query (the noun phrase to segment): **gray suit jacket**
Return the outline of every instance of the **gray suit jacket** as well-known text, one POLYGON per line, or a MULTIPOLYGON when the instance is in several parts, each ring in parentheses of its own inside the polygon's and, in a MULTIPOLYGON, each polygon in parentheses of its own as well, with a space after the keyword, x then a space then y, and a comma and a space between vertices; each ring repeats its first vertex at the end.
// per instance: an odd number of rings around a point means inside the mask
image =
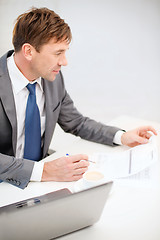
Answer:
MULTIPOLYGON (((54 131, 57 122, 65 132, 68 132, 85 139, 92 141, 109 145, 113 145, 113 138, 115 134, 119 129, 114 127, 106 126, 102 124, 83 116, 82 114, 78 112, 74 105, 72 100, 68 94, 65 88, 62 73, 61 75, 61 71, 57 76, 55 80, 52 82, 43 79, 43 84, 45 97, 46 119, 46 124, 44 137, 43 154, 43 159, 47 154, 49 147, 54 131)), ((15 158, 16 147, 17 139, 17 125, 16 112, 14 98, 12 90, 11 82, 8 71, 7 66, 7 59, 14 51, 10 51, 0 59, 0 180, 10 183, 21 188, 25 188, 29 182, 32 171, 34 165, 34 161, 23 159, 19 159, 15 158)))

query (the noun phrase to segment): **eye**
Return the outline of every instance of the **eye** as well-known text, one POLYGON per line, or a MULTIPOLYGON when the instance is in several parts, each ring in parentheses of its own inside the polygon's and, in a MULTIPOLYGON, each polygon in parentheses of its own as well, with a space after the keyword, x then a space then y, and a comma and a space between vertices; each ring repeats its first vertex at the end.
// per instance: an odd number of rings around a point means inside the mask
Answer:
POLYGON ((59 52, 55 53, 56 56, 58 56, 62 54, 62 52, 59 52))

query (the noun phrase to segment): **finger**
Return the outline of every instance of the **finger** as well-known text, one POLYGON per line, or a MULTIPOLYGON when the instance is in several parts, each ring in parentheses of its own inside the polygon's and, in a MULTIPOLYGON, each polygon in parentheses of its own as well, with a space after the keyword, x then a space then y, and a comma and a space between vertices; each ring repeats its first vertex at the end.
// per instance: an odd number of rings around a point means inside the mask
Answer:
POLYGON ((149 142, 148 139, 142 137, 138 137, 134 140, 138 143, 141 144, 145 144, 149 142))
POLYGON ((76 181, 82 178, 83 174, 78 174, 80 175, 73 175, 70 177, 66 178, 62 180, 59 181, 62 181, 69 182, 76 181))
POLYGON ((150 131, 154 133, 156 136, 157 134, 157 133, 155 129, 151 126, 143 126, 145 127, 141 127, 140 126, 139 131, 150 131))
POLYGON ((79 162, 81 160, 88 160, 88 156, 85 154, 78 154, 76 155, 71 156, 67 157, 66 157, 69 161, 74 163, 75 162, 79 162))
POLYGON ((86 160, 82 160, 78 162, 75 162, 74 165, 74 169, 82 168, 87 167, 89 166, 89 162, 86 160))
POLYGON ((73 176, 74 175, 80 175, 85 173, 88 169, 87 167, 85 168, 81 168, 75 169, 73 176))
POLYGON ((151 134, 147 132, 147 133, 144 134, 144 137, 148 139, 151 139, 149 138, 153 135, 151 134))
POLYGON ((75 175, 72 177, 72 181, 77 181, 82 178, 83 174, 78 174, 80 175, 75 175))

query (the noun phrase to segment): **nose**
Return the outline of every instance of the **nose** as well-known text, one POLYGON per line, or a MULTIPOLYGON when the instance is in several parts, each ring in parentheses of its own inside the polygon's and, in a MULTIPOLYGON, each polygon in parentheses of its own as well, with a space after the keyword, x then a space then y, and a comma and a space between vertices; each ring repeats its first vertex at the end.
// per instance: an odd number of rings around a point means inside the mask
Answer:
POLYGON ((62 55, 60 59, 59 60, 58 64, 61 66, 66 66, 68 64, 67 59, 65 55, 62 55))

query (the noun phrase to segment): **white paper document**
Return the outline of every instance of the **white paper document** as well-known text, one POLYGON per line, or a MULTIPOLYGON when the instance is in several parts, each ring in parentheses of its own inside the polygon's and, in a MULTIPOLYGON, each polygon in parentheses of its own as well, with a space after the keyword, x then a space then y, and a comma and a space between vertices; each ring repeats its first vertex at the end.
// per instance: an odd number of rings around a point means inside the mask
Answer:
POLYGON ((96 162, 96 164, 91 166, 91 167, 95 167, 102 171, 105 176, 106 179, 111 180, 117 180, 123 184, 127 184, 131 185, 133 184, 142 185, 147 184, 145 185, 150 185, 155 178, 156 174, 155 175, 157 161, 158 159, 158 152, 156 138, 155 136, 152 136, 149 141, 149 143, 137 146, 123 152, 117 153, 97 153, 93 154, 90 158, 91 160, 96 162))

